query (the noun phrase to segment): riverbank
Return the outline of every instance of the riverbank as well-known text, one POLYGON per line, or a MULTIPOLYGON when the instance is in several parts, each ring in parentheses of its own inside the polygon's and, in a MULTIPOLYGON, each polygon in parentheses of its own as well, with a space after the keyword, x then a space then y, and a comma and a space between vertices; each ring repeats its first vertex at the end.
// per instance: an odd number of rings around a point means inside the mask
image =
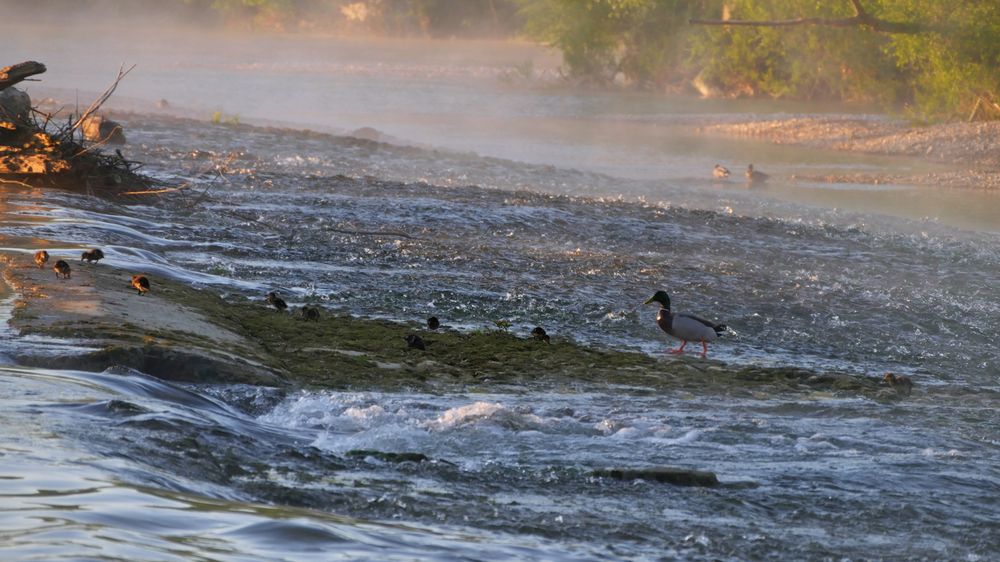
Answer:
POLYGON ((238 383, 315 388, 385 390, 461 388, 466 391, 489 391, 505 385, 567 386, 581 383, 623 385, 664 391, 749 396, 778 394, 866 396, 885 400, 898 398, 874 376, 811 372, 803 369, 730 365, 692 357, 661 359, 638 352, 585 347, 555 333, 551 343, 520 337, 500 329, 463 332, 443 328, 432 332, 416 322, 407 323, 354 317, 321 307, 319 320, 306 320, 296 311, 276 312, 262 300, 238 296, 222 298, 217 293, 165 279, 152 279, 150 293, 140 296, 129 287, 130 273, 105 264, 75 264, 71 279, 57 279, 50 268, 36 268, 29 253, 3 253, 3 278, 16 294, 9 324, 22 336, 72 339, 76 353, 40 354, 21 347, 13 359, 24 365, 99 371, 114 367, 130 367, 167 380, 209 383, 238 383), (409 349, 404 338, 411 333, 422 336, 427 349, 409 349))
POLYGON ((836 150, 866 154, 918 157, 929 161, 956 166, 957 170, 946 172, 908 174, 857 173, 815 176, 795 175, 787 178, 794 181, 870 184, 905 184, 955 188, 1000 189, 1000 122, 949 123, 925 126, 914 126, 899 120, 860 118, 853 116, 807 116, 784 119, 765 119, 707 125, 697 128, 700 132, 762 141, 777 144, 836 150))

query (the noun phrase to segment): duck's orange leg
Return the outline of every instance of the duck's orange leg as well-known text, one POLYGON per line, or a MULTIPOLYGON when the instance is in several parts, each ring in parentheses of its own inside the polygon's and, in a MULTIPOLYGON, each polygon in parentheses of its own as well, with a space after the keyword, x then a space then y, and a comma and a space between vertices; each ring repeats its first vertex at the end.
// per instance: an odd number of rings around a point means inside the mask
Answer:
POLYGON ((703 346, 703 353, 701 354, 701 358, 705 359, 707 356, 707 342, 703 339, 701 342, 703 346))
POLYGON ((676 349, 670 350, 669 353, 675 355, 683 353, 685 347, 687 343, 687 340, 682 340, 682 343, 680 347, 676 349))

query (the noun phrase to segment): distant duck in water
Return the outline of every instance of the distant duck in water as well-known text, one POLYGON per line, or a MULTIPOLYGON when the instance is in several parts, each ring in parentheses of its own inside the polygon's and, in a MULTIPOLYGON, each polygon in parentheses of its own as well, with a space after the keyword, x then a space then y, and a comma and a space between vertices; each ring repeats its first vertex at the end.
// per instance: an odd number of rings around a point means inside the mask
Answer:
POLYGON ((61 278, 68 279, 71 277, 71 269, 69 265, 66 261, 62 260, 58 260, 54 265, 53 270, 55 271, 57 278, 61 278))
POLYGON ((139 295, 143 295, 150 290, 150 283, 147 277, 140 275, 133 275, 131 281, 131 287, 137 290, 139 295))
POLYGON ((279 297, 277 292, 272 291, 266 294, 266 301, 270 304, 279 312, 285 311, 288 307, 287 303, 279 297))
POLYGON ((319 307, 312 306, 306 305, 301 308, 300 313, 301 317, 305 320, 310 321, 319 321, 320 312, 319 307))
POLYGON ((681 354, 689 341, 700 341, 703 347, 702 359, 707 356, 707 344, 717 339, 728 328, 723 324, 716 324, 692 315, 671 313, 670 300, 666 292, 661 290, 657 292, 643 304, 656 302, 661 305, 656 321, 658 326, 666 333, 682 341, 681 347, 670 351, 671 354, 681 354))
POLYGON ((427 326, 429 330, 437 330, 440 326, 440 321, 436 316, 432 316, 427 319, 427 326))
POLYGON ((49 259, 49 255, 47 251, 43 250, 38 250, 34 255, 34 262, 39 268, 43 268, 49 259))
POLYGON ((913 384, 911 379, 909 377, 902 375, 896 375, 892 373, 886 373, 883 379, 884 382, 890 386, 900 394, 911 395, 913 384))
POLYGON ((409 334, 404 338, 407 344, 408 349, 414 349, 425 350, 426 348, 425 344, 422 338, 415 334, 409 334))
POLYGON ((539 341, 543 341, 550 344, 550 337, 542 327, 537 326, 530 332, 533 338, 539 341))
POLYGON ((730 177, 730 171, 726 168, 719 164, 715 164, 713 171, 713 176, 717 179, 724 179, 730 177))
POLYGON ((753 164, 749 164, 746 173, 746 177, 748 182, 753 183, 762 183, 767 181, 771 177, 768 174, 755 170, 753 164))
POLYGON ((105 257, 101 249, 92 249, 87 251, 82 252, 81 257, 81 263, 85 261, 89 263, 97 263, 105 257))

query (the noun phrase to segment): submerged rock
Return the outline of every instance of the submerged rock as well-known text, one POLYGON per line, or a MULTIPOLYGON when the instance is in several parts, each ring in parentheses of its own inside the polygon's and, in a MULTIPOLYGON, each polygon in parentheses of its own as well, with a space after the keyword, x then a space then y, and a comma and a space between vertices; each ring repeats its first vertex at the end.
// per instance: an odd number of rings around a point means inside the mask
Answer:
POLYGON ((90 141, 108 144, 125 144, 126 140, 123 130, 123 126, 119 123, 99 115, 92 115, 83 121, 81 128, 85 138, 90 141))
POLYGON ((623 480, 647 480, 681 486, 713 487, 720 484, 714 472, 672 467, 651 467, 649 468, 612 468, 595 470, 590 474, 593 476, 623 480))

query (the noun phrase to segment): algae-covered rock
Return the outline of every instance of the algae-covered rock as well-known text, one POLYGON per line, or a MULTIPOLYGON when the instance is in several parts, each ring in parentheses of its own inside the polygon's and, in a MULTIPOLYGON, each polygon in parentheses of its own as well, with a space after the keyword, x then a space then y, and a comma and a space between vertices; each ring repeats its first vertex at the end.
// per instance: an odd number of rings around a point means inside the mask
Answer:
POLYGON ((681 486, 713 487, 719 484, 716 474, 712 472, 674 467, 652 467, 648 468, 617 468, 599 469, 592 472, 592 476, 618 479, 623 480, 645 480, 681 486))

